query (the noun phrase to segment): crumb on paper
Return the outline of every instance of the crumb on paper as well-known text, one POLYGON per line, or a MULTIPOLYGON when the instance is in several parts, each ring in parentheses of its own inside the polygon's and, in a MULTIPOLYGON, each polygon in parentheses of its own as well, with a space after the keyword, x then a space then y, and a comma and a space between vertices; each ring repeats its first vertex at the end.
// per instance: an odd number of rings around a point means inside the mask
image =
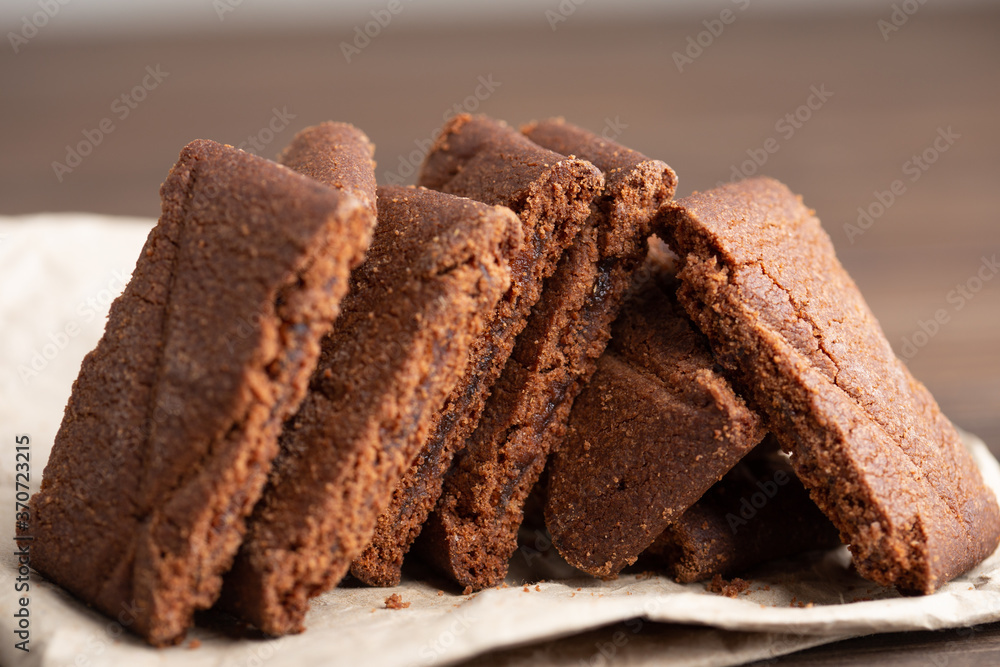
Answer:
POLYGON ((437 596, 441 597, 441 596, 445 595, 444 594, 443 590, 438 590, 437 592, 437 596))
POLYGON ((540 585, 537 585, 536 583, 535 590, 536 591, 540 592, 541 590, 540 585))
POLYGON ((469 595, 471 594, 473 590, 471 586, 466 586, 463 590, 462 595, 469 595))
POLYGON ((735 598, 741 593, 749 589, 750 583, 744 579, 736 578, 729 580, 725 579, 717 573, 706 587, 707 591, 725 596, 731 598, 735 598))
POLYGON ((201 640, 194 637, 189 643, 187 647, 189 649, 197 649, 201 647, 201 640))
POLYGON ((395 609, 393 610, 405 609, 409 607, 411 603, 403 601, 399 594, 394 593, 385 599, 385 607, 388 609, 395 609))
POLYGON ((527 593, 529 592, 529 588, 527 584, 526 583, 523 587, 522 592, 527 593))

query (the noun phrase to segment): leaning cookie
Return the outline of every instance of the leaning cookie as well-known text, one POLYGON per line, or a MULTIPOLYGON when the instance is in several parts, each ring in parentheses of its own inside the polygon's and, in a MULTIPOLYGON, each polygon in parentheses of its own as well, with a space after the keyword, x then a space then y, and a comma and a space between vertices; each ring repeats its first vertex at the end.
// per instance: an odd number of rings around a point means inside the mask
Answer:
POLYGON ((376 186, 374 154, 375 146, 362 131, 348 123, 328 121, 317 125, 308 127, 298 132, 277 158, 280 163, 299 173, 334 189, 354 196, 368 207, 372 216, 376 216, 376 186))
POLYGON ((402 561, 441 494, 443 479, 454 457, 478 424, 487 396, 513 350, 515 338, 524 328, 531 309, 540 297, 544 279, 553 273, 565 249, 572 243, 590 213, 591 203, 603 185, 603 176, 592 164, 543 149, 503 123, 483 116, 460 115, 448 122, 434 144, 421 171, 420 182, 425 186, 492 204, 509 206, 520 218, 524 233, 524 246, 512 260, 512 285, 491 317, 488 327, 470 350, 468 369, 452 392, 441 412, 442 418, 394 493, 392 502, 380 518, 373 542, 351 567, 352 575, 372 585, 393 585, 399 582, 402 561))
POLYGON ((523 516, 523 505, 540 474, 554 444, 563 438, 573 401, 590 378, 610 336, 611 323, 617 315, 634 271, 642 259, 660 207, 672 198, 677 178, 668 165, 555 118, 523 127, 524 134, 545 148, 588 160, 604 173, 606 184, 600 196, 594 200, 588 220, 545 283, 542 295, 491 393, 478 426, 458 455, 447 477, 442 497, 424 529, 421 548, 434 556, 435 562, 460 585, 478 590, 501 583, 507 572, 508 562, 517 547, 517 532, 523 516))
POLYGON ((393 489, 436 424, 442 403, 464 372, 469 350, 510 283, 509 261, 521 244, 520 221, 507 209, 420 188, 384 187, 378 189, 378 225, 365 262, 351 275, 351 289, 335 327, 323 343, 322 355, 300 410, 287 423, 280 441, 281 449, 263 495, 249 522, 247 537, 227 578, 220 606, 272 635, 300 632, 311 598, 336 585, 371 539, 378 515, 390 501, 393 489))
POLYGON ((708 340, 722 367, 751 404, 765 415, 768 426, 791 457, 793 468, 821 510, 832 520, 851 549, 857 570, 872 581, 913 593, 930 593, 990 555, 1000 540, 1000 510, 956 431, 925 387, 914 379, 894 353, 861 294, 836 258, 832 243, 812 211, 778 181, 758 177, 694 195, 671 205, 667 240, 682 259, 680 301, 708 340))
POLYGON ((567 436, 550 457, 545 518, 554 546, 570 564, 597 577, 613 576, 636 559, 670 523, 674 522, 765 436, 761 421, 718 371, 705 341, 683 314, 673 295, 677 285, 673 277, 672 259, 660 242, 653 239, 646 264, 637 272, 635 288, 612 327, 612 339, 589 385, 581 392, 572 409, 567 436))
POLYGON ((370 239, 374 219, 357 198, 339 193, 274 163, 213 142, 199 140, 187 145, 161 188, 162 217, 147 239, 127 288, 112 305, 104 336, 83 362, 45 471, 41 489, 31 500, 32 566, 111 618, 125 612, 135 621, 128 627, 156 646, 180 641, 195 611, 212 606, 243 536, 244 522, 265 485, 283 422, 299 405, 318 357, 320 338, 329 331, 347 287, 350 268, 360 261, 370 239))

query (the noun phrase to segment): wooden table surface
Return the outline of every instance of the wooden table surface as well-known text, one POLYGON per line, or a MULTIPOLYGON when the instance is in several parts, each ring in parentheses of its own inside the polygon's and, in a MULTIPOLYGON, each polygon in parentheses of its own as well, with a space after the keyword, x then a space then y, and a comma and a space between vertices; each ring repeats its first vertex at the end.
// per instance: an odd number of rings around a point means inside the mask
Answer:
MULTIPOLYGON (((980 435, 1000 454, 1000 280, 991 262, 1000 254, 1000 185, 1000 13, 954 14, 928 3, 885 40, 876 23, 890 13, 776 19, 746 9, 680 71, 674 59, 720 10, 714 5, 703 15, 630 24, 589 21, 584 7, 552 31, 541 7, 536 22, 484 28, 408 26, 402 15, 348 63, 340 49, 353 25, 303 34, 235 34, 213 26, 192 36, 58 42, 41 35, 0 61, 0 214, 67 210, 157 216, 159 185, 185 142, 201 137, 252 147, 271 158, 299 128, 326 119, 350 121, 364 129, 376 142, 379 180, 412 180, 412 166, 444 117, 455 105, 517 122, 558 114, 671 163, 680 176, 680 196, 755 171, 783 179, 817 211, 893 344, 958 425, 980 435), (859 208, 871 210, 872 219, 854 235, 844 225, 858 225, 859 208), (67 162, 67 146, 82 143, 86 156, 67 162)), ((1000 665, 997 625, 957 638, 955 633, 914 633, 854 640, 778 660, 781 665, 885 664, 1000 665)))

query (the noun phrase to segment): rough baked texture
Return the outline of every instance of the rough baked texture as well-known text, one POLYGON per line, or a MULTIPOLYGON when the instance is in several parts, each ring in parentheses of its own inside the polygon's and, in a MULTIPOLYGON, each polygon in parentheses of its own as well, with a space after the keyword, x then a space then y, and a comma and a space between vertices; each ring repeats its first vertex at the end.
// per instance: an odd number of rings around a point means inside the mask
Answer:
POLYGON ((783 456, 779 454, 777 442, 770 436, 743 459, 675 522, 669 525, 640 558, 640 563, 664 569, 679 582, 686 583, 710 579, 716 575, 728 576, 740 573, 761 563, 809 551, 831 548, 840 544, 837 530, 815 505, 783 456))
POLYGON ((336 316, 351 267, 359 262, 370 238, 373 219, 358 199, 333 191, 276 164, 215 142, 198 140, 185 147, 161 189, 162 217, 150 234, 123 295, 113 303, 103 338, 82 364, 46 469, 41 489, 30 501, 33 519, 32 567, 114 618, 125 611, 136 620, 128 627, 156 646, 179 641, 197 609, 212 605, 244 532, 244 521, 264 486, 282 424, 300 402, 319 353, 319 342, 336 316))
POLYGON ((552 274, 563 251, 571 243, 590 213, 591 202, 603 187, 603 177, 593 165, 544 150, 504 123, 481 116, 462 115, 452 118, 441 131, 422 168, 419 181, 426 186, 492 204, 508 206, 519 216, 524 230, 525 245, 512 262, 512 283, 483 335, 471 350, 468 370, 448 399, 441 421, 395 492, 390 507, 380 516, 374 540, 352 567, 352 573, 363 582, 378 585, 398 584, 402 560, 440 496, 443 477, 456 453, 476 427, 490 390, 511 353, 515 338, 524 328, 529 311, 540 296, 543 280, 552 274))
POLYGON ((789 453, 796 473, 850 546, 858 572, 881 585, 895 585, 904 592, 929 593, 994 552, 1000 538, 1000 515, 994 495, 988 490, 953 426, 941 413, 932 396, 898 360, 859 291, 836 258, 831 241, 812 212, 782 184, 768 178, 756 178, 697 194, 676 203, 670 214, 669 243, 684 259, 679 300, 709 340, 720 363, 750 402, 766 415, 768 426, 789 453))
POLYGON ((612 340, 598 364, 596 373, 573 405, 567 436, 550 458, 546 521, 554 545, 570 564, 595 576, 610 577, 635 560, 671 522, 675 521, 764 437, 759 417, 748 408, 718 371, 705 341, 693 328, 672 296, 676 285, 671 273, 671 259, 660 243, 652 243, 647 264, 637 274, 636 284, 612 330, 612 340))
POLYGON ((606 185, 601 195, 593 201, 589 218, 545 286, 484 409, 479 425, 455 460, 445 482, 443 494, 422 535, 421 547, 443 571, 463 586, 476 590, 500 584, 506 574, 509 560, 515 549, 525 501, 542 470, 554 443, 563 438, 572 402, 589 380, 610 337, 611 322, 616 318, 634 270, 645 255, 646 243, 660 207, 673 197, 677 175, 665 164, 557 119, 532 124, 521 130, 542 147, 590 161, 605 173, 606 185))
POLYGON ((278 156, 278 161, 291 169, 330 187, 354 196, 367 205, 373 218, 376 214, 376 186, 374 154, 375 147, 362 131, 350 124, 328 121, 299 131, 278 156))
POLYGON ((249 522, 247 536, 225 583, 221 606, 273 635, 301 631, 310 598, 336 585, 370 540, 379 513, 386 507, 396 484, 435 425, 441 405, 463 373, 471 344, 481 335, 487 319, 510 284, 509 261, 521 243, 520 223, 510 210, 420 188, 385 187, 378 190, 378 225, 366 261, 351 275, 351 290, 343 304, 343 313, 323 344, 322 354, 299 412, 287 422, 268 485, 249 522))

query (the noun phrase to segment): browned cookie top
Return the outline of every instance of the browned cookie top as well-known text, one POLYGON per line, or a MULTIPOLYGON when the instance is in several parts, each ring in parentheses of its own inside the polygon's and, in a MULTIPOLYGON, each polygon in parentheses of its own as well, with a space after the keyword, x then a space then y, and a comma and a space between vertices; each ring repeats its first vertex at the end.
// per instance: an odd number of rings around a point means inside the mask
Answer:
POLYGON ((637 151, 566 122, 561 117, 527 124, 522 130, 532 141, 555 152, 584 159, 590 162, 603 172, 606 186, 596 204, 601 211, 602 219, 598 227, 598 247, 602 256, 629 256, 641 253, 645 248, 645 235, 635 233, 635 227, 642 221, 644 226, 652 223, 650 214, 672 198, 677 185, 677 176, 665 162, 652 159, 637 151))
POLYGON ((370 541, 377 517, 387 504, 393 489, 435 424, 442 403, 464 370, 469 350, 510 282, 509 258, 517 251, 521 240, 519 220, 508 210, 421 188, 383 187, 378 190, 379 223, 365 263, 353 272, 342 315, 326 341, 307 396, 297 414, 288 421, 268 486, 250 521, 248 534, 232 571, 227 575, 223 606, 273 635, 300 631, 310 598, 337 584, 353 560, 370 541))
POLYGON ((326 185, 354 196, 368 206, 373 216, 376 212, 376 189, 374 153, 375 146, 362 131, 347 123, 329 121, 300 130, 278 156, 278 161, 293 170, 326 185))
POLYGON ((709 340, 718 359, 756 407, 767 415, 770 427, 786 450, 792 451, 795 471, 850 545, 859 571, 873 581, 927 594, 991 554, 1000 538, 1000 516, 996 503, 951 423, 941 413, 933 398, 896 357, 858 289, 838 261, 831 242, 816 216, 783 185, 769 178, 756 178, 693 195, 672 205, 669 241, 685 262, 679 299, 709 340))
MULTIPOLYGON (((487 117, 459 114, 446 123, 430 151, 420 173, 420 184, 426 187, 468 197, 491 204, 507 206, 517 213, 525 225, 541 227, 540 239, 551 232, 570 240, 577 232, 581 221, 564 229, 554 227, 554 221, 574 215, 574 209, 589 210, 589 203, 604 185, 603 176, 593 165, 544 149, 504 123, 487 117)), ((551 244, 557 257, 565 244, 551 244)))
POLYGON ((211 606, 242 536, 243 523, 266 480, 281 423, 298 405, 319 352, 319 338, 328 331, 346 289, 349 269, 360 260, 370 238, 373 220, 361 203, 267 160, 210 141, 198 140, 185 147, 161 189, 163 216, 149 235, 125 292, 113 303, 103 338, 83 362, 45 471, 41 491, 32 498, 32 566, 114 618, 127 611, 131 628, 155 645, 179 641, 197 608, 211 606))

